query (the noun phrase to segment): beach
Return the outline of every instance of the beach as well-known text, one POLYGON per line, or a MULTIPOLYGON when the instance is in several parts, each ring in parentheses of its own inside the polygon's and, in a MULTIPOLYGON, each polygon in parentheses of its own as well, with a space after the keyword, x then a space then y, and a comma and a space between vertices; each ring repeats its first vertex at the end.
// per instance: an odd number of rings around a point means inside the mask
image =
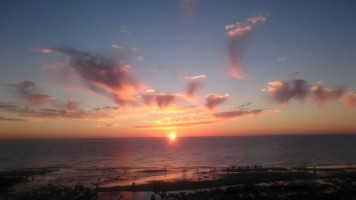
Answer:
MULTIPOLYGON (((165 181, 160 181, 154 180, 139 184, 134 183, 129 185, 115 186, 106 187, 98 185, 91 188, 87 188, 82 185, 78 185, 71 187, 60 185, 54 185, 50 184, 41 186, 31 190, 15 191, 11 188, 15 185, 20 183, 31 184, 31 181, 26 178, 29 174, 18 172, 6 173, 4 172, 0 173, 1 187, 1 199, 92 199, 104 200, 117 199, 354 199, 356 192, 356 168, 352 166, 330 167, 310 167, 290 168, 278 167, 268 168, 230 166, 224 169, 218 169, 215 171, 202 170, 193 172, 201 179, 193 179, 194 176, 183 179, 176 179, 165 181), (212 178, 208 178, 209 173, 220 174, 212 178)), ((49 170, 45 172, 40 170, 32 171, 32 175, 43 176, 54 172, 49 170)), ((143 173, 169 173, 167 168, 166 171, 162 170, 156 170, 146 171, 143 173)))

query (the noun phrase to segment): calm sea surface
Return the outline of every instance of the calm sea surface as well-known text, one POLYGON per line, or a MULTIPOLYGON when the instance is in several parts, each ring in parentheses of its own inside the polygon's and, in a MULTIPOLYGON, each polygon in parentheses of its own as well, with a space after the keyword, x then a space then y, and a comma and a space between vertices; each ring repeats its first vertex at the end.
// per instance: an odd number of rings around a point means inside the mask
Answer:
MULTIPOLYGON (((43 183, 54 182, 60 182, 64 184, 87 183, 93 184, 100 181, 106 183, 131 181, 131 179, 147 179, 152 180, 163 174, 147 174, 139 173, 143 170, 158 169, 166 169, 178 172, 183 168, 190 169, 214 167, 227 167, 233 165, 244 165, 283 166, 290 167, 297 166, 352 165, 356 163, 356 135, 347 135, 333 136, 325 135, 323 136, 273 136, 239 137, 210 137, 178 138, 173 143, 165 138, 106 139, 45 140, 15 141, 0 141, 0 170, 9 170, 25 168, 36 168, 57 169, 54 173, 40 179, 43 183)), ((174 172, 170 175, 174 177, 174 172)))

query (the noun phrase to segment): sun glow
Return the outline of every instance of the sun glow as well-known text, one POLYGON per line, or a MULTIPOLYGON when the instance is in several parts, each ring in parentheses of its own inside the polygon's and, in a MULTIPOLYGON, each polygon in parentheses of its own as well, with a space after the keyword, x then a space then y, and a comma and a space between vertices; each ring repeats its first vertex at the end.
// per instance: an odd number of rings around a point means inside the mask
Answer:
POLYGON ((175 141, 176 137, 176 136, 175 132, 170 132, 168 136, 170 141, 175 141))

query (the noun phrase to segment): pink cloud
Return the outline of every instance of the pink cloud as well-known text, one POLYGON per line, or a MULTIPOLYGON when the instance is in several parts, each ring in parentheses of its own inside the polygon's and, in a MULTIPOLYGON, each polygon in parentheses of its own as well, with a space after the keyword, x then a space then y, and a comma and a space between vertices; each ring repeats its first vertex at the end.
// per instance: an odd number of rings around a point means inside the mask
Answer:
POLYGON ((356 108, 356 93, 354 92, 348 92, 350 93, 345 94, 342 98, 343 103, 348 107, 351 108, 356 108))
POLYGON ((244 79, 246 78, 242 71, 242 61, 243 55, 246 50, 246 45, 247 39, 250 35, 253 29, 256 24, 266 22, 266 15, 262 14, 257 14, 248 18, 241 22, 237 22, 234 24, 226 25, 225 28, 226 34, 228 37, 228 44, 227 46, 229 62, 229 70, 232 77, 239 79, 244 79))
POLYGON ((315 99, 319 106, 320 106, 324 105, 326 101, 335 100, 336 100, 342 96, 343 92, 343 90, 341 89, 334 89, 325 87, 318 85, 311 87, 311 91, 315 98, 315 99))
POLYGON ((212 111, 213 110, 218 106, 224 102, 226 101, 229 96, 229 94, 226 94, 223 96, 219 94, 210 94, 205 97, 206 99, 205 107, 212 111))

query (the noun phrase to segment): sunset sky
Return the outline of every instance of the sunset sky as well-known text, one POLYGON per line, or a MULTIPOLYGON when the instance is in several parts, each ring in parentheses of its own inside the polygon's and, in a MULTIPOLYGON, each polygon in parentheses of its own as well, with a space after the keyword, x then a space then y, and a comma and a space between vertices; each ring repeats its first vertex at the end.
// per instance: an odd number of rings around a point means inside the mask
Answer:
POLYGON ((210 136, 247 135, 356 133, 356 1, 329 1, 325 0, 305 1, 168 0, 146 1, 131 0, 113 1, 15 1, 1 0, 0 6, 0 138, 96 138, 119 137, 156 137, 167 136, 173 130, 178 136, 210 136))

